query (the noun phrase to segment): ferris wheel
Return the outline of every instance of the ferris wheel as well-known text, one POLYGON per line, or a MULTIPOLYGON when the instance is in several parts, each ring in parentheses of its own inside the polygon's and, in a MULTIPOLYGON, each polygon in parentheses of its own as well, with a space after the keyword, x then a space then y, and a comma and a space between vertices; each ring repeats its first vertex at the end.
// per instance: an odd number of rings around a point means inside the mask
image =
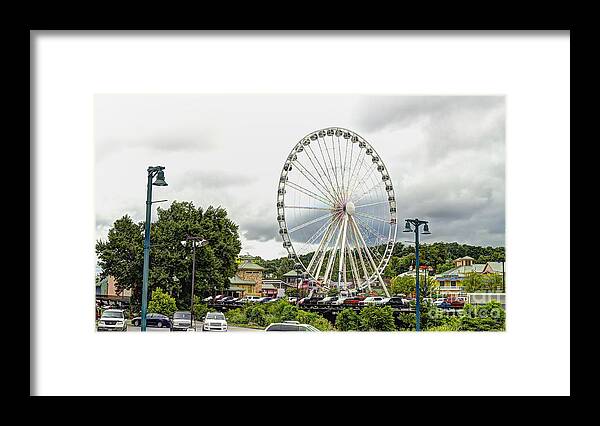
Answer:
POLYGON ((382 278, 383 272, 392 254, 397 232, 396 203, 392 181, 382 160, 371 145, 359 135, 347 129, 336 127, 331 127, 309 133, 294 146, 284 163, 279 182, 277 198, 277 217, 280 234, 289 257, 301 265, 309 278, 316 281, 318 286, 343 289, 372 290, 373 286, 381 287, 389 298, 389 293, 382 278))

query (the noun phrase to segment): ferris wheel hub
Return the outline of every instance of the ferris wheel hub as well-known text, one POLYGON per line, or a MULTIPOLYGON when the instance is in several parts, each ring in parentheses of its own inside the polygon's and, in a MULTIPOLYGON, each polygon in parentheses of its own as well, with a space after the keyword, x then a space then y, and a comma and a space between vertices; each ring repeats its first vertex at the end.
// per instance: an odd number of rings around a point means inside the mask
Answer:
POLYGON ((354 214, 355 210, 355 206, 353 202, 351 201, 350 201, 346 203, 344 207, 344 210, 347 214, 351 216, 354 214))

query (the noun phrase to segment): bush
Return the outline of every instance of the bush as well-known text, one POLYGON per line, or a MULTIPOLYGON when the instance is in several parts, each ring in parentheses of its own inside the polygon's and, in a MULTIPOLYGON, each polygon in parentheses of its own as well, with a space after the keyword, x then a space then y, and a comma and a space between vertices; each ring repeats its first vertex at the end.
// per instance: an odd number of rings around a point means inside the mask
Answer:
POLYGON ((372 305, 363 308, 360 313, 361 330, 366 331, 396 331, 392 307, 388 306, 381 307, 372 305))
POLYGON ((410 331, 416 329, 416 314, 412 313, 403 312, 398 314, 396 321, 397 329, 400 331, 410 331))
POLYGON ((333 328, 331 324, 327 319, 320 315, 316 313, 299 310, 297 314, 296 320, 300 323, 309 324, 322 331, 327 331, 333 328))
POLYGON ((335 329, 342 331, 356 331, 360 330, 360 317, 353 309, 345 308, 337 314, 335 325, 335 329))
POLYGON ((160 288, 156 288, 152 293, 152 297, 148 304, 148 313, 159 313, 171 317, 177 309, 175 298, 166 293, 160 288))
POLYGON ((248 320, 245 314, 245 310, 242 308, 235 308, 237 309, 232 309, 226 312, 225 315, 228 322, 228 323, 237 324, 243 325, 248 323, 248 320))
POLYGON ((426 328, 427 331, 460 331, 460 321, 459 317, 453 316, 446 316, 442 323, 438 325, 426 328))
POLYGON ((201 302, 201 299, 197 296, 195 296, 194 299, 193 315, 196 320, 200 320, 203 319, 210 310, 210 309, 207 304, 201 302))
POLYGON ((505 330, 505 312, 500 303, 496 301, 492 301, 482 306, 475 306, 468 304, 464 306, 463 313, 460 318, 460 322, 459 329, 462 331, 501 331, 505 330))

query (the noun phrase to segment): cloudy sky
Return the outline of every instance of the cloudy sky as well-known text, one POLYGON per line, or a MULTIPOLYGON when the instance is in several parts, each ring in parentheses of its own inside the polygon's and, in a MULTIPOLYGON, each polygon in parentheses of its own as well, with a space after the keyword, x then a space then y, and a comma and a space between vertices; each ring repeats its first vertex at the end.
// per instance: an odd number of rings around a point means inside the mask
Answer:
MULTIPOLYGON (((426 242, 443 241, 489 246, 504 245, 505 217, 505 97, 318 95, 107 95, 95 96, 96 190, 96 237, 105 239, 112 222, 127 213, 136 221, 144 221, 147 166, 163 164, 168 187, 155 187, 152 198, 194 202, 198 206, 223 206, 234 221, 239 224, 243 251, 269 259, 286 255, 279 236, 276 218, 276 195, 281 168, 291 149, 308 132, 335 125, 353 130, 370 142, 384 161, 393 182, 398 206, 399 228, 402 218, 417 217, 430 221, 431 235, 422 239, 426 242)), ((399 232, 397 241, 404 242, 406 234, 399 232)))

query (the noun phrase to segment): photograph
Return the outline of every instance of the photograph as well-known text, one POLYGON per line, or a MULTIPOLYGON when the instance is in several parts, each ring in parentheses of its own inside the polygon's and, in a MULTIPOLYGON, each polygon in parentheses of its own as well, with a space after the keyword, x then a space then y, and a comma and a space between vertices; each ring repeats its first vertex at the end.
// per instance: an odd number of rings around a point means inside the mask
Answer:
POLYGON ((95 249, 96 267, 89 275, 89 297, 95 297, 95 323, 88 322, 97 331, 142 332, 197 332, 254 333, 284 331, 368 333, 379 332, 506 332, 507 299, 505 235, 506 97, 504 93, 436 95, 347 93, 341 94, 96 93, 93 100, 95 249))

